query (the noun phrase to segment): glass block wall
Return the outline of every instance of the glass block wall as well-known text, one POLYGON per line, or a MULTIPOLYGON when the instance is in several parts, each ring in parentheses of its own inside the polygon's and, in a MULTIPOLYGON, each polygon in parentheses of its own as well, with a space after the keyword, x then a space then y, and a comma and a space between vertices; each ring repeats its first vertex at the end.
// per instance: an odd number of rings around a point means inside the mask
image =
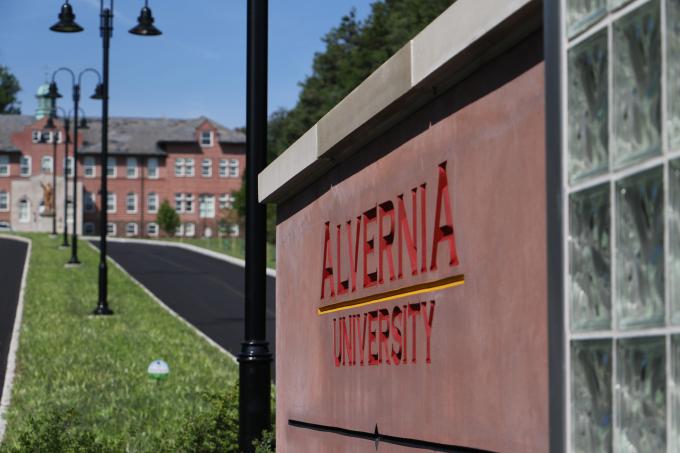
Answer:
POLYGON ((574 452, 680 452, 680 0, 562 0, 564 51, 563 104, 567 110, 563 116, 565 215, 565 267, 568 271, 565 289, 565 316, 567 371, 567 416, 568 450, 574 452))

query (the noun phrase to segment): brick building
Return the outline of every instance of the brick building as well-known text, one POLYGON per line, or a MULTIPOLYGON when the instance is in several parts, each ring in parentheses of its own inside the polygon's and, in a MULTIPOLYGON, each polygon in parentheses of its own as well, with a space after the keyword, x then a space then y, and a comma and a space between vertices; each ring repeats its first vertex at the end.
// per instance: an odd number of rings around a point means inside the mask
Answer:
MULTIPOLYGON (((175 235, 193 237, 217 235, 222 214, 232 206, 232 193, 240 188, 245 162, 245 137, 243 133, 228 129, 209 119, 202 117, 197 119, 133 118, 109 118, 109 158, 106 166, 108 174, 108 229, 110 235, 136 237, 154 237, 162 234, 155 219, 160 203, 166 200, 180 213, 181 226, 175 235)), ((36 116, 14 115, 0 115, 0 226, 18 231, 51 231, 53 214, 57 219, 58 231, 62 231, 64 218, 63 201, 63 174, 65 167, 70 177, 73 158, 72 142, 69 146, 69 160, 64 160, 66 134, 61 121, 56 121, 57 130, 45 130, 44 109, 38 108, 36 116), (53 152, 56 141, 56 167, 57 177, 56 190, 52 188, 53 152), (49 209, 50 202, 45 197, 55 199, 53 212, 49 209)), ((100 185, 101 121, 91 120, 88 129, 79 131, 77 227, 79 234, 99 234, 100 185)), ((69 208, 74 180, 68 177, 69 208)), ((229 234, 238 234, 238 226, 229 226, 229 234)), ((72 210, 66 218, 72 229, 72 210)), ((42 86, 37 96, 44 96, 42 86)))

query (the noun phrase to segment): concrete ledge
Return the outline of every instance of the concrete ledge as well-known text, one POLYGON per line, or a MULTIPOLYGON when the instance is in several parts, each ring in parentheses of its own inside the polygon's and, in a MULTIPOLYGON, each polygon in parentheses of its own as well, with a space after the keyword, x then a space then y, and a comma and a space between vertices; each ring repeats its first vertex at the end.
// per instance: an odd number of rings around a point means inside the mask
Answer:
POLYGON ((278 203, 292 196, 385 131, 470 74, 480 65, 505 51, 542 26, 541 0, 458 0, 351 92, 305 134, 258 175, 259 188, 258 199, 262 202, 278 203))

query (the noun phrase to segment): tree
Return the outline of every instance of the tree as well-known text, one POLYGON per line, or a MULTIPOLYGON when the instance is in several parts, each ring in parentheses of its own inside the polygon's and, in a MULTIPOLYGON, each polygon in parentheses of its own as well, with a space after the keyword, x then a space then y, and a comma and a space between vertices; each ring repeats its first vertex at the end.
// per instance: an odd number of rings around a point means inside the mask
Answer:
POLYGON ((180 218, 175 209, 171 207, 167 200, 164 200, 161 205, 158 212, 157 217, 157 222, 160 228, 170 236, 174 235, 175 231, 176 231, 180 224, 180 218))
POLYGON ((9 72, 7 67, 0 65, 0 113, 9 114, 21 114, 19 103, 16 96, 21 89, 19 82, 13 74, 9 72))

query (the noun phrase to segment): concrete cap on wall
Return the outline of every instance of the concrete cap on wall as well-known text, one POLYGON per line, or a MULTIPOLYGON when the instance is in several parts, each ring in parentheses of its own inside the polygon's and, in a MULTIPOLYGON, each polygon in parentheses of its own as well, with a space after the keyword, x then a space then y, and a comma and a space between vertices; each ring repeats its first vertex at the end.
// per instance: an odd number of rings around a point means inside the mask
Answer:
POLYGON ((294 195, 326 172, 436 96, 470 74, 475 68, 511 47, 542 25, 541 0, 458 0, 398 51, 325 115, 308 131, 261 172, 258 177, 259 189, 258 197, 261 202, 281 202, 294 195))

